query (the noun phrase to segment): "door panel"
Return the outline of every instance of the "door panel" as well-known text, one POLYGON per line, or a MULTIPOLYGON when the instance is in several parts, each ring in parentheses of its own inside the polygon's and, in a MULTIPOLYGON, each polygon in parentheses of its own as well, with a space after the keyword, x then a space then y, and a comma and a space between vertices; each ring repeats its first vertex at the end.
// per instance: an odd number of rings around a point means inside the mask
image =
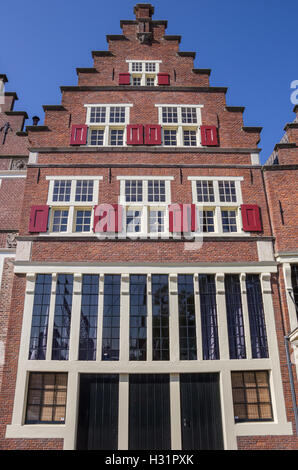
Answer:
POLYGON ((221 412, 219 388, 219 374, 180 374, 181 415, 182 443, 182 449, 189 450, 218 450, 223 449, 223 442, 221 412))
POLYGON ((118 446, 118 402, 119 376, 116 374, 81 374, 80 379, 80 387, 79 410, 78 422, 77 445, 77 450, 115 450, 118 446))
POLYGON ((129 449, 134 450, 166 450, 171 448, 170 421, 170 397, 169 374, 132 374, 129 379, 129 449))

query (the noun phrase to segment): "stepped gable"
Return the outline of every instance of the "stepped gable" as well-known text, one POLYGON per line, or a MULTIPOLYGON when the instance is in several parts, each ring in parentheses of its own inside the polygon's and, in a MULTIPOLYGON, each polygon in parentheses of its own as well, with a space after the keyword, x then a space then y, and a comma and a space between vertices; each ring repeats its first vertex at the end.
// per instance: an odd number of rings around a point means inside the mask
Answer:
MULTIPOLYGON (((107 35, 108 49, 103 51, 92 50, 93 66, 89 68, 77 68, 78 81, 76 86, 61 86, 62 98, 60 106, 44 106, 45 118, 43 125, 26 127, 30 137, 31 147, 35 150, 44 148, 70 152, 70 139, 71 125, 86 123, 86 103, 119 103, 123 102, 134 103, 130 116, 130 124, 147 123, 158 124, 158 111, 154 104, 165 100, 169 103, 183 102, 202 105, 202 125, 217 126, 219 134, 219 148, 213 148, 214 152, 241 149, 242 154, 247 149, 247 158, 235 156, 234 162, 250 163, 250 152, 260 152, 259 146, 261 127, 247 127, 243 121, 244 106, 227 106, 226 99, 227 88, 222 86, 211 86, 209 81, 211 70, 196 68, 194 64, 196 52, 180 51, 179 45, 181 40, 180 35, 166 35, 167 20, 153 20, 154 7, 149 4, 137 4, 134 9, 135 20, 120 20, 122 34, 107 35), (159 74, 164 75, 168 81, 157 86, 134 86, 131 81, 126 85, 122 78, 129 73, 130 62, 135 61, 160 61, 159 74), (166 96, 159 94, 166 91, 166 96)), ((76 147, 74 151, 84 151, 76 147)), ((197 154, 203 149, 197 149, 197 154)))
MULTIPOLYGON (((26 111, 15 111, 14 109, 15 103, 18 99, 16 92, 6 91, 6 85, 8 81, 6 74, 0 74, 0 154, 1 158, 8 155, 21 156, 28 156, 28 140, 26 132, 24 132, 24 128, 25 120, 29 118, 26 111)), ((7 166, 6 170, 11 166, 9 161, 3 166, 7 166)))

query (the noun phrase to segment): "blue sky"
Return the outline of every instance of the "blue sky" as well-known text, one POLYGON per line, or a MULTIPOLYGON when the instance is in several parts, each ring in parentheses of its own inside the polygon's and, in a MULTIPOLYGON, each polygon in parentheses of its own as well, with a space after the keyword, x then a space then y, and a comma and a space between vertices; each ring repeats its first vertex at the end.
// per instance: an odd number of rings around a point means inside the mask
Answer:
MULTIPOLYGON (((182 36, 180 51, 196 51, 195 68, 211 68, 210 85, 215 86, 228 86, 227 106, 245 106, 244 126, 263 126, 260 145, 262 163, 266 160, 283 134, 284 125, 294 119, 293 105, 290 99, 292 91, 290 87, 292 81, 298 80, 298 59, 297 38, 298 0, 215 0, 208 2, 201 0, 156 0, 151 2, 155 7, 154 20, 168 20, 167 34, 178 34, 182 36)), ((0 72, 6 74, 9 80, 5 91, 16 91, 19 98, 15 106, 15 110, 26 110, 29 116, 26 125, 32 125, 32 116, 38 115, 43 123, 44 114, 42 104, 61 104, 60 85, 77 85, 76 67, 93 67, 91 50, 107 50, 106 34, 121 34, 120 19, 134 19, 133 8, 137 1, 127 0, 52 0, 48 2, 39 0, 11 0, 2 4, 0 17, 1 33, 0 72)))

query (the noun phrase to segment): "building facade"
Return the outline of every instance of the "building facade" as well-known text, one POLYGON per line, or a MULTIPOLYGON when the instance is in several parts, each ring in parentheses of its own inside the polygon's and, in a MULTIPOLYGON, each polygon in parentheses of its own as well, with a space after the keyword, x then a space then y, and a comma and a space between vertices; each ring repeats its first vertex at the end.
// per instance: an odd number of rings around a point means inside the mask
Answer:
POLYGON ((298 449, 294 393, 297 388, 297 371, 294 365, 297 318, 293 309, 297 287, 297 225, 291 211, 298 211, 293 200, 297 154, 296 123, 286 125, 290 143, 278 145, 278 160, 261 167, 258 146, 261 128, 243 125, 243 107, 229 107, 225 100, 226 88, 209 86, 210 69, 194 69, 195 52, 179 51, 180 36, 166 35, 167 21, 153 20, 154 6, 140 3, 134 7, 135 20, 121 20, 123 35, 107 35, 108 51, 92 51, 93 68, 78 68, 78 86, 61 86, 61 105, 45 106, 44 126, 27 126, 29 155, 14 270, 5 360, 8 373, 2 377, 0 443, 2 449, 117 449, 121 450, 188 449, 298 449), (276 198, 281 202, 286 220, 283 224, 276 198), (288 191, 291 179, 293 192, 288 191))
POLYGON ((8 77, 4 74, 0 74, 0 205, 1 209, 0 216, 0 389, 4 367, 4 361, 6 341, 8 332, 9 313, 13 278, 13 266, 12 262, 15 257, 17 243, 16 238, 18 234, 24 192, 26 173, 26 167, 29 153, 28 148, 28 136, 23 130, 25 121, 28 117, 26 112, 14 110, 15 103, 18 98, 17 93, 7 91, 8 77))

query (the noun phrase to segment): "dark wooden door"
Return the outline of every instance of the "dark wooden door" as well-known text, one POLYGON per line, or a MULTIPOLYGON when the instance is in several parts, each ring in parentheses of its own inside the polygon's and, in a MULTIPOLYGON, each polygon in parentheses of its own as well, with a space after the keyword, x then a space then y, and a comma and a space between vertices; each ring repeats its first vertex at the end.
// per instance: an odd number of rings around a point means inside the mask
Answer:
POLYGON ((116 450, 118 447, 118 404, 119 376, 116 374, 81 374, 80 379, 79 413, 78 418, 77 447, 78 450, 116 450))
POLYGON ((219 387, 219 375, 215 373, 204 374, 180 374, 181 413, 182 443, 182 450, 218 450, 223 449, 223 441, 221 411, 219 387))
POLYGON ((129 449, 134 450, 166 450, 171 448, 170 417, 170 397, 169 374, 134 374, 130 375, 129 386, 129 449))

